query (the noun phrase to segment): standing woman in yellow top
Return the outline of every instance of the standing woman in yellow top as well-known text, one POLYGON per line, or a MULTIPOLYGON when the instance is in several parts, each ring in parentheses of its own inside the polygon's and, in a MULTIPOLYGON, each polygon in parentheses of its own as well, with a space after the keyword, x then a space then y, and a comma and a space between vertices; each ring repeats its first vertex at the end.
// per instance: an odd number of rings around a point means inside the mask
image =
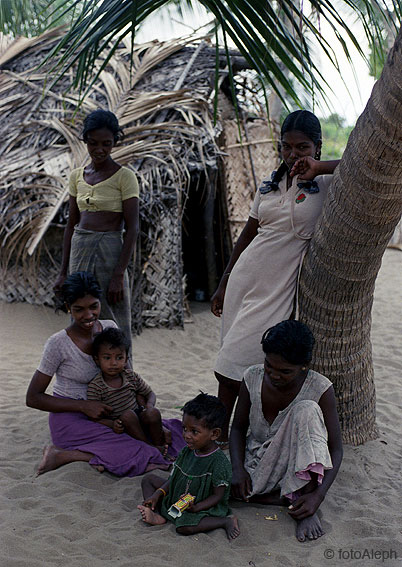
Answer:
POLYGON ((122 132, 116 117, 112 112, 99 109, 89 114, 84 120, 83 139, 86 144, 91 161, 89 165, 73 170, 70 177, 69 190, 69 216, 64 235, 62 264, 60 274, 53 288, 58 292, 68 273, 80 271, 91 272, 98 281, 103 292, 101 318, 114 320, 127 336, 131 337, 131 312, 128 276, 126 268, 132 256, 138 234, 139 220, 139 191, 137 179, 132 170, 119 164, 112 159, 111 153, 122 132))

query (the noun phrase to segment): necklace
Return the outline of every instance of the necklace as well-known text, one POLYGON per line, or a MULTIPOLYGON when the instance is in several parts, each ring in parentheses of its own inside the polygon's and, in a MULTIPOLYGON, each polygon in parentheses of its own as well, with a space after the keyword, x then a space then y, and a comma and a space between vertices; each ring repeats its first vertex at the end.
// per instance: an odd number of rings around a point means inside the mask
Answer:
POLYGON ((215 452, 220 448, 218 447, 214 449, 210 452, 206 454, 198 454, 194 448, 194 452, 195 456, 200 457, 205 457, 209 456, 215 452))

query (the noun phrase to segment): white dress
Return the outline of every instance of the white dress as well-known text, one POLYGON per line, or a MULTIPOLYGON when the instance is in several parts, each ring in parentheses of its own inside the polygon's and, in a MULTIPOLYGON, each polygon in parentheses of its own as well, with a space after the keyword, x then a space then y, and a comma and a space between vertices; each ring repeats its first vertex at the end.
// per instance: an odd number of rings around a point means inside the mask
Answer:
POLYGON ((290 189, 286 189, 286 176, 279 182, 279 190, 263 194, 258 190, 250 213, 251 217, 258 220, 259 226, 257 235, 239 257, 229 277, 224 300, 222 319, 221 346, 216 362, 215 371, 224 376, 238 381, 242 380, 244 372, 249 366, 263 362, 264 357, 261 345, 261 338, 266 329, 290 317, 293 309, 299 270, 327 194, 328 188, 332 180, 332 174, 315 177, 320 192, 312 193, 297 186, 298 178, 294 177, 290 189))

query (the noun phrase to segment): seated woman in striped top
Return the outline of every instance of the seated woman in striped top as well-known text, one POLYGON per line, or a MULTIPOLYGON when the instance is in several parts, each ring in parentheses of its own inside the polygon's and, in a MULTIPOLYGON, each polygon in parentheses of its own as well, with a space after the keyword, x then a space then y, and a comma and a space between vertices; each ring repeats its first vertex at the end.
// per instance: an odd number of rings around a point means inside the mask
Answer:
POLYGON ((97 421, 111 428, 114 432, 119 434, 124 432, 136 439, 144 442, 159 449, 163 456, 167 456, 168 446, 171 442, 171 432, 163 427, 161 415, 159 411, 155 406, 156 397, 150 386, 137 374, 126 366, 130 343, 120 329, 109 327, 96 336, 93 343, 93 357, 96 363, 100 368, 100 373, 88 384, 87 399, 101 401, 107 404, 112 410, 106 419, 102 418, 97 421))

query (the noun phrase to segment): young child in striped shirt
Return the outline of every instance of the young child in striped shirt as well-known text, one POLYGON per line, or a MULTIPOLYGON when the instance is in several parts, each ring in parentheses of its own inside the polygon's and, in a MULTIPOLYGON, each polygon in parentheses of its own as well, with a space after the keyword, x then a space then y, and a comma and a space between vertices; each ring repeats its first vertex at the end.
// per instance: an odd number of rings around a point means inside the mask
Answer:
POLYGON ((126 366, 130 343, 122 331, 117 328, 109 327, 96 336, 93 343, 93 356, 96 363, 100 368, 100 372, 88 385, 87 400, 102 401, 113 409, 107 417, 97 421, 113 429, 115 433, 120 434, 124 432, 136 439, 158 448, 165 457, 171 440, 171 432, 164 428, 159 410, 155 407, 156 397, 150 386, 136 373, 126 366))

